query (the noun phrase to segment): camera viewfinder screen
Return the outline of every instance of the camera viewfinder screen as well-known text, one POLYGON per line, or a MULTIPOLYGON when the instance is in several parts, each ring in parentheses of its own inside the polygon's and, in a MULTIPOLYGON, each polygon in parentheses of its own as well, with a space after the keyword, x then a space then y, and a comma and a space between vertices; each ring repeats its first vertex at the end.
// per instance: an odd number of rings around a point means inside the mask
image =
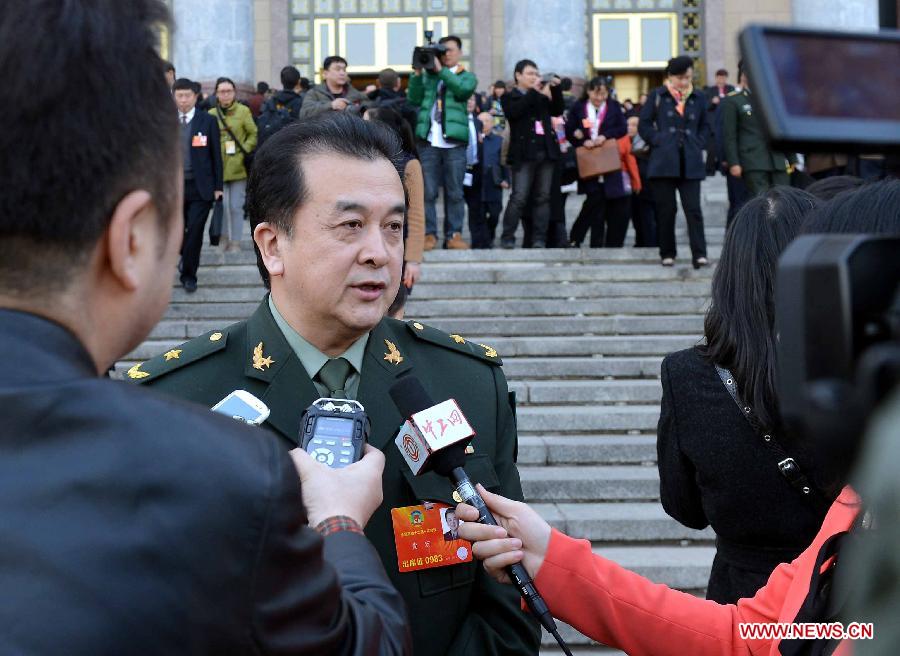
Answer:
POLYGON ((817 118, 900 121, 900 104, 897 100, 896 91, 900 82, 900 42, 844 38, 827 36, 768 33, 765 37, 776 74, 778 85, 789 115, 817 118))
POLYGON ((354 421, 348 418, 334 417, 319 417, 316 422, 315 433, 320 437, 348 438, 352 437, 354 421))

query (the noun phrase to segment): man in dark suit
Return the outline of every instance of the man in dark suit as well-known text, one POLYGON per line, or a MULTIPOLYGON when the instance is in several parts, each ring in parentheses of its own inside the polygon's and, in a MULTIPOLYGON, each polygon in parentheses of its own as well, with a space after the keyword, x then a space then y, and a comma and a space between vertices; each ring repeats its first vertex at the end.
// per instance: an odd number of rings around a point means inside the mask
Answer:
MULTIPOLYGON (((177 177, 179 129, 156 47, 158 27, 170 25, 166 8, 159 0, 85 1, 74 3, 4 3, 0 8, 0 61, 22 60, 3 78, 10 105, 7 116, 16 129, 0 135, 0 264, 0 404, 0 654, 114 654, 121 656, 404 653, 407 643, 403 605, 361 529, 379 503, 383 457, 373 450, 356 466, 335 472, 302 453, 288 454, 268 432, 244 426, 201 407, 102 377, 112 364, 139 344, 165 312, 181 239, 181 190, 177 177), (60 60, 83 75, 58 75, 52 85, 33 88, 36 72, 54 70, 60 60), (67 96, 66 112, 46 112, 40 122, 31 121, 32 103, 48 108, 59 93, 67 96), (33 147, 52 137, 54 149, 33 147)), ((174 349, 166 357, 176 362, 183 353, 174 349)))
POLYGON ((411 321, 407 323, 384 317, 400 286, 405 196, 396 158, 401 149, 394 132, 344 112, 331 112, 281 129, 258 153, 255 165, 263 174, 252 178, 246 194, 259 267, 264 284, 271 290, 248 319, 200 336, 178 347, 179 359, 160 355, 142 364, 132 381, 181 398, 208 405, 235 388, 246 390, 263 400, 272 411, 263 427, 273 432, 287 450, 297 446, 303 410, 319 397, 351 398, 363 404, 371 422, 370 445, 385 450, 387 461, 383 476, 383 503, 365 528, 393 582, 407 603, 415 653, 477 656, 481 654, 537 655, 540 637, 536 618, 522 612, 515 589, 494 583, 476 562, 445 562, 430 568, 410 569, 400 557, 404 514, 455 505, 453 485, 433 473, 414 477, 393 442, 403 419, 387 392, 401 376, 416 374, 435 401, 456 398, 476 433, 465 467, 471 478, 521 500, 522 490, 516 464, 517 440, 513 404, 496 349, 411 321))
POLYGON ((197 96, 193 82, 184 77, 175 82, 174 95, 179 117, 184 177, 184 238, 181 250, 180 280, 185 290, 191 294, 197 289, 197 273, 206 222, 213 202, 221 199, 223 194, 223 166, 219 136, 219 130, 216 119, 207 113, 196 109, 197 96))
POLYGON ((707 149, 706 168, 707 176, 715 175, 718 165, 715 128, 716 118, 720 110, 721 103, 729 93, 733 92, 735 87, 728 83, 729 72, 725 69, 719 69, 715 76, 715 84, 704 88, 707 98, 708 124, 713 128, 710 132, 707 142, 707 149))

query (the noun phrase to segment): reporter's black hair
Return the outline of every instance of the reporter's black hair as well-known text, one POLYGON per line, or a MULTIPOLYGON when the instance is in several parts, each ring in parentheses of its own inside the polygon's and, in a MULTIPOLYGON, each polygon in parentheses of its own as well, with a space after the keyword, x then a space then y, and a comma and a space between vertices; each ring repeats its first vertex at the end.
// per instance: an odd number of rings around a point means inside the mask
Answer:
POLYGON ((217 92, 220 84, 225 83, 230 84, 236 91, 236 86, 233 80, 227 77, 219 77, 216 81, 214 87, 214 92, 217 92))
POLYGON ((584 87, 580 100, 585 102, 589 97, 589 92, 601 88, 606 88, 609 92, 609 85, 605 76, 593 76, 584 87))
POLYGON ((175 66, 171 62, 167 60, 163 60, 163 69, 165 73, 169 72, 170 71, 174 73, 176 72, 175 66))
POLYGON ((336 55, 332 55, 325 58, 322 65, 323 70, 328 70, 332 64, 337 63, 343 63, 345 67, 349 66, 347 60, 340 56, 336 55))
POLYGON ((855 176, 847 175, 841 175, 837 176, 830 176, 816 181, 806 187, 806 191, 814 195, 821 201, 825 202, 830 201, 836 196, 849 191, 854 191, 865 185, 865 181, 855 176))
POLYGON ((537 64, 533 61, 529 59, 523 59, 518 61, 515 65, 514 70, 514 84, 517 83, 516 75, 522 73, 526 67, 530 66, 536 69, 538 68, 537 64))
POLYGON ((458 49, 462 52, 462 41, 459 36, 453 35, 449 35, 439 39, 438 44, 444 44, 448 42, 452 41, 456 44, 458 49))
MULTIPOLYGON (((393 131, 377 122, 367 121, 346 112, 329 112, 304 121, 293 123, 283 128, 265 142, 256 153, 253 168, 248 181, 246 195, 246 206, 252 233, 261 222, 269 222, 288 236, 292 234, 295 215, 310 193, 305 181, 303 161, 317 155, 331 154, 368 161, 387 160, 395 167, 402 182, 403 173, 400 167, 403 160, 400 141, 393 131)), ((258 268, 265 287, 270 288, 270 280, 258 247, 254 242, 258 268)))
POLYGON ((377 121, 389 127, 396 135, 400 139, 403 150, 410 155, 418 159, 418 152, 413 131, 408 122, 396 111, 389 107, 372 107, 366 110, 365 115, 370 121, 377 121))
POLYGON ((729 369, 734 376, 740 395, 754 410, 763 425, 777 431, 780 421, 776 390, 776 341, 774 331, 774 288, 779 256, 799 232, 804 217, 818 205, 815 197, 799 189, 779 186, 747 202, 736 215, 726 234, 719 262, 713 276, 710 305, 704 322, 705 344, 698 349, 708 361, 729 369))
POLYGON ((294 90, 301 78, 299 71, 295 66, 284 66, 280 72, 280 79, 283 89, 288 90, 294 90))
POLYGON ((187 78, 178 78, 174 83, 172 87, 173 91, 184 90, 190 90, 196 93, 196 83, 191 80, 187 78))
POLYGON ((670 59, 667 64, 666 71, 666 75, 681 75, 687 72, 688 68, 693 68, 694 62, 692 58, 686 55, 682 55, 670 59))
POLYGON ((165 64, 156 51, 159 27, 171 25, 168 9, 160 0, 82 0, 76 1, 32 0, 3 3, 0 12, 0 61, 6 105, 3 118, 11 128, 0 131, 0 281, 0 293, 18 296, 59 293, 67 289, 74 274, 82 269, 107 228, 116 204, 128 193, 142 188, 150 192, 162 228, 168 230, 177 194, 176 173, 180 154, 177 114, 165 76, 165 64), (35 75, 39 75, 43 83, 34 86, 35 75))
POLYGON ((865 184, 854 191, 841 193, 809 215, 802 227, 802 234, 833 233, 862 233, 888 235, 900 235, 900 179, 887 179, 882 181, 865 184))

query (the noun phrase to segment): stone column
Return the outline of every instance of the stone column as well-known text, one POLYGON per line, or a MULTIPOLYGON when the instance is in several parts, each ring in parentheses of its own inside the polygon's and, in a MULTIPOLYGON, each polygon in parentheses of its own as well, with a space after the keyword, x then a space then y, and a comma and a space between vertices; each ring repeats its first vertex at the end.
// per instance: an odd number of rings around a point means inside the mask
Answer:
POLYGON ((585 0, 557 0, 550 2, 543 0, 504 0, 504 31, 505 35, 504 60, 504 78, 512 79, 514 65, 518 60, 527 59, 535 61, 542 72, 578 77, 584 77, 588 58, 586 21, 587 17, 585 0))
POLYGON ((176 28, 173 37, 173 62, 176 67, 177 75, 201 82, 206 90, 210 90, 216 78, 223 76, 231 78, 243 89, 255 87, 254 72, 254 21, 253 0, 173 0, 172 7, 176 28))
POLYGON ((877 30, 879 25, 878 0, 792 0, 792 16, 794 25, 827 29, 848 29, 865 30, 870 29, 877 30))

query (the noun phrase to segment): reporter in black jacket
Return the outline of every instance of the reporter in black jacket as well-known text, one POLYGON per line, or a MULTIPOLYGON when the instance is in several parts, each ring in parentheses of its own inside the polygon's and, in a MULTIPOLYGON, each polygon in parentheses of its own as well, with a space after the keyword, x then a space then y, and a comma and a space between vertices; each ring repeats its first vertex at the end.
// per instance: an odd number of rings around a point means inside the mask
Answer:
POLYGON ((661 502, 667 513, 686 526, 700 530, 709 525, 715 530, 717 550, 707 589, 707 598, 723 603, 735 603, 739 598, 752 597, 779 563, 790 561, 806 548, 820 527, 829 504, 817 502, 818 495, 807 497, 789 484, 778 468, 779 457, 753 429, 720 378, 715 365, 728 369, 741 399, 748 405, 774 438, 808 475, 816 469, 810 459, 779 431, 778 405, 775 390, 774 282, 779 254, 798 233, 805 215, 816 206, 816 199, 802 190, 778 187, 744 205, 727 233, 712 285, 712 302, 705 321, 705 344, 668 355, 662 363, 662 404, 658 430, 658 460, 661 502))
POLYGON ((675 221, 677 210, 675 194, 678 190, 686 217, 694 268, 708 265, 700 197, 701 181, 707 177, 703 155, 709 133, 706 96, 692 87, 693 60, 685 55, 669 60, 666 72, 668 77, 665 84, 651 92, 640 113, 639 133, 651 148, 648 172, 655 198, 661 263, 665 266, 672 266, 677 254, 675 238, 675 221))
POLYGON ((500 101, 510 129, 510 139, 507 162, 512 171, 512 191, 503 218, 501 247, 515 248, 515 233, 526 205, 531 197, 533 227, 532 248, 545 248, 550 215, 550 194, 555 162, 560 156, 559 144, 550 119, 563 114, 564 104, 559 78, 554 76, 547 84, 543 83, 536 64, 528 59, 516 63, 514 75, 516 86, 501 97, 500 101))
MULTIPOLYGON (((621 173, 617 173, 595 178, 578 181, 579 193, 587 195, 569 236, 571 244, 579 247, 590 228, 591 232, 590 247, 623 247, 628 226, 631 192, 625 189, 621 173)), ((599 147, 608 139, 616 140, 626 135, 627 125, 621 105, 614 99, 610 98, 605 78, 595 77, 588 82, 583 97, 571 107, 566 123, 567 138, 572 147, 586 146, 599 147)))
MULTIPOLYGON (((0 4, 0 61, 19 61, 3 76, 13 131, 0 132, 0 287, 0 562, 0 654, 156 656, 257 656, 281 654, 401 654, 410 649, 404 606, 361 528, 381 502, 383 456, 373 449, 358 464, 338 472, 318 464, 305 452, 288 454, 268 431, 247 427, 195 405, 105 378, 110 366, 138 346, 166 311, 181 235, 179 127, 157 49, 159 27, 171 25, 161 0, 98 1, 14 2, 0 4), (33 107, 50 108, 60 93, 67 98, 66 112, 44 111, 36 122, 33 107), (51 83, 32 88, 38 74, 49 74, 51 83), (35 148, 49 139, 55 148, 35 148)), ((211 330, 205 343, 223 345, 228 335, 211 330)), ((190 353, 173 347, 165 360, 184 361, 190 353)), ((137 363, 124 375, 135 380, 148 376, 137 363)))

